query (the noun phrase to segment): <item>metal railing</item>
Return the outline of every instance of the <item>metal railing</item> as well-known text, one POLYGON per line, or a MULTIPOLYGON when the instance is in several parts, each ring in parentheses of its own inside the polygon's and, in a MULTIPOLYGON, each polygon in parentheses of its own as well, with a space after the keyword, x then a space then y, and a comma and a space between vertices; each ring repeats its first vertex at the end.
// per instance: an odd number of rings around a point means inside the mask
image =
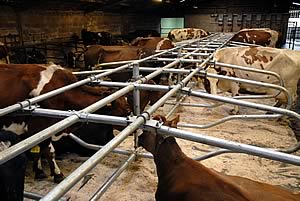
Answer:
MULTIPOLYGON (((115 149, 119 144, 125 140, 128 136, 139 128, 152 131, 156 131, 164 135, 169 135, 222 148, 231 151, 245 153, 288 163, 298 165, 300 165, 300 157, 268 149, 207 136, 164 126, 158 121, 150 120, 152 114, 172 96, 179 92, 185 95, 201 97, 226 103, 238 105, 276 113, 275 115, 255 116, 256 115, 249 116, 249 119, 260 118, 269 118, 282 115, 286 115, 295 118, 300 119, 300 115, 289 110, 256 103, 253 103, 237 99, 208 94, 201 91, 195 91, 186 86, 193 76, 198 74, 220 79, 224 79, 277 89, 287 94, 289 98, 288 93, 284 87, 255 81, 216 75, 205 72, 204 67, 210 63, 214 55, 213 51, 204 55, 198 52, 208 47, 215 50, 222 47, 228 43, 232 35, 228 34, 216 34, 187 43, 182 43, 178 46, 174 48, 160 52, 152 56, 139 60, 132 61, 117 68, 104 71, 99 71, 91 72, 98 74, 72 84, 31 99, 26 100, 0 110, 0 117, 20 110, 26 113, 33 115, 64 118, 63 120, 11 147, 0 153, 0 164, 1 164, 75 123, 81 121, 87 121, 117 125, 128 126, 113 139, 99 150, 40 200, 58 200, 78 182, 109 153, 113 151, 123 154, 129 155, 129 157, 122 165, 99 189, 89 200, 99 199, 117 177, 125 170, 129 163, 133 161, 136 156, 141 156, 150 158, 149 154, 140 154, 138 148, 135 148, 133 152, 115 149), (65 111, 51 110, 32 107, 34 104, 89 82, 98 82, 98 85, 123 87, 123 88, 91 105, 80 111, 65 111), (137 93, 134 97, 136 105, 138 105, 138 91, 147 89, 166 91, 167 93, 163 96, 153 105, 144 111, 138 111, 139 107, 135 109, 136 116, 126 117, 128 118, 103 115, 89 114, 95 111, 121 96, 133 90, 137 93), (165 86, 157 85, 151 86, 143 83, 162 73, 170 72, 185 73, 186 75, 182 80, 178 80, 177 84, 170 86, 165 86), (106 82, 99 79, 103 77, 119 71, 133 69, 137 72, 133 73, 136 81, 129 83, 106 82), (137 66, 144 61, 157 61, 168 60, 168 64, 153 70, 137 66), (196 68, 189 70, 171 68, 183 62, 194 63, 198 64, 196 68), (165 57, 165 55, 182 49, 190 50, 179 57, 175 59, 165 57), (139 77, 139 70, 143 70, 154 71, 144 77, 139 77), (188 59, 189 56, 204 56, 206 59, 188 59)), ((279 83, 283 84, 278 75, 274 73, 260 71, 258 72, 274 76, 279 79, 279 83)), ((184 98, 184 97, 178 99, 175 105, 167 116, 171 114, 184 98)), ((242 70, 259 71, 238 66, 227 66, 230 67, 235 67, 242 70)), ((234 116, 227 119, 233 119, 242 118, 242 116, 234 116)), ((228 120, 222 120, 214 125, 227 121, 228 120)), ((215 63, 218 65, 225 65, 227 64, 215 63)), ((100 147, 93 147, 97 149, 100 147)))

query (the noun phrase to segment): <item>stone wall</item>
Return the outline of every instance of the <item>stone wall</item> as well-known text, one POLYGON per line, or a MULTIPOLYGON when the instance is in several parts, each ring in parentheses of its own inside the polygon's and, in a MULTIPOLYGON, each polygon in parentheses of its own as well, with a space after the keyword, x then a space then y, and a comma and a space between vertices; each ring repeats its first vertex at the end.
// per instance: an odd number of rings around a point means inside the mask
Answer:
POLYGON ((17 12, 8 7, 0 7, 1 11, 0 16, 0 36, 11 34, 18 34, 22 36, 24 41, 38 41, 42 39, 48 39, 65 37, 69 37, 73 34, 80 36, 80 32, 84 28, 90 31, 106 31, 116 35, 121 34, 125 34, 130 31, 133 31, 137 29, 154 29, 159 31, 160 18, 155 16, 133 15, 125 15, 113 13, 106 13, 98 11, 94 12, 85 13, 81 11, 58 11, 37 9, 17 12))

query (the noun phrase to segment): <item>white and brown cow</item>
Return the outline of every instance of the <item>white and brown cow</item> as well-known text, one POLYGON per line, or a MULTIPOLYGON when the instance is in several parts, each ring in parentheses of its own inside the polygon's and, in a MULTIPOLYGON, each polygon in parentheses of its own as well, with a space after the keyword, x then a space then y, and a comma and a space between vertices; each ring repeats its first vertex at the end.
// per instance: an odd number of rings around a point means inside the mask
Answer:
MULTIPOLYGON (((285 87, 291 95, 292 101, 295 101, 297 96, 297 83, 300 78, 300 51, 298 51, 265 47, 230 47, 217 50, 214 56, 214 61, 230 64, 255 68, 265 70, 272 71, 280 75, 283 80, 285 87)), ((217 94, 217 87, 223 91, 231 91, 233 96, 237 96, 243 90, 249 92, 261 94, 277 95, 278 90, 255 86, 247 84, 241 84, 234 82, 213 78, 207 78, 204 83, 204 85, 207 91, 213 94, 217 94)), ((274 76, 263 74, 261 74, 234 69, 223 67, 209 67, 206 72, 212 73, 216 73, 245 79, 254 80, 266 83, 276 84, 279 85, 279 81, 274 76)), ((287 103, 287 98, 284 93, 280 93, 276 98, 279 104, 278 105, 287 103)), ((238 108, 235 108, 234 112, 238 113, 238 108)))
POLYGON ((279 34, 277 31, 269 29, 270 28, 255 28, 251 29, 243 29, 241 30, 233 36, 232 41, 248 43, 265 46, 270 47, 277 47, 281 44, 277 44, 279 43, 279 34))
MULTIPOLYGON (((0 64, 0 90, 1 94, 0 101, 0 108, 4 108, 8 106, 32 97, 35 97, 53 90, 73 83, 77 81, 76 77, 71 72, 64 69, 59 66, 53 64, 49 66, 30 64, 0 64)), ((104 87, 92 87, 84 85, 73 89, 56 96, 40 102, 39 105, 44 108, 63 110, 80 110, 111 94, 112 91, 104 87)), ((32 135, 58 121, 55 119, 36 117, 7 117, 5 116, 0 118, 0 127, 2 130, 11 131, 25 138, 32 135)), ((45 152, 50 166, 51 174, 54 175, 54 181, 59 182, 62 178, 62 174, 57 165, 54 159, 54 149, 51 143, 43 141, 40 145, 40 150, 35 150, 38 157, 45 152)), ((130 108, 124 97, 121 97, 105 107, 97 111, 97 113, 105 114, 109 114, 117 116, 125 116, 130 112, 130 108)), ((43 172, 40 161, 35 156, 34 169, 37 179, 43 178, 45 174, 43 172)))
POLYGON ((176 42, 180 42, 180 41, 192 39, 196 39, 208 36, 209 34, 208 32, 202 29, 196 28, 184 28, 180 29, 175 29, 171 30, 168 34, 168 37, 171 41, 176 42))

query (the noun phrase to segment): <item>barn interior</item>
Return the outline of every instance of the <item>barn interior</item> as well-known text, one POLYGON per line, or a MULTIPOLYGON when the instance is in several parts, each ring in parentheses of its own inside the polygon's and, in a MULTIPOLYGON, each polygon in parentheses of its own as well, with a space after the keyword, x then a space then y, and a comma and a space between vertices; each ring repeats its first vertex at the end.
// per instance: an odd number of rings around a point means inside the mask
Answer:
MULTIPOLYGON (((267 0, 262 2, 257 0, 253 1, 225 0, 217 0, 213 1, 203 0, 149 0, 143 1, 135 0, 109 1, 99 0, 53 1, 49 0, 45 1, 38 1, 8 0, 6 1, 1 1, 0 28, 0 40, 13 50, 13 54, 18 55, 13 63, 28 63, 28 57, 30 57, 26 51, 31 51, 33 47, 40 50, 46 58, 47 62, 52 61, 56 63, 66 63, 66 50, 69 51, 67 46, 74 46, 79 55, 83 48, 73 43, 74 37, 81 38, 81 30, 84 29, 94 32, 108 32, 117 37, 140 30, 154 30, 165 37, 170 30, 174 28, 193 27, 201 28, 210 32, 236 32, 241 29, 245 28, 268 27, 281 33, 284 44, 288 35, 293 30, 288 30, 289 10, 292 5, 292 1, 267 0)), ((292 42, 291 38, 288 42, 292 42)))
MULTIPOLYGON (((298 35, 300 24, 297 20, 291 21, 291 17, 300 18, 300 0, 255 0, 251 1, 233 0, 63 0, 0 0, 0 40, 9 51, 10 62, 15 64, 48 63, 52 62, 73 71, 85 71, 84 53, 86 49, 83 38, 83 30, 95 33, 109 33, 111 41, 103 45, 127 45, 139 34, 153 32, 165 38, 172 29, 190 27, 203 29, 213 34, 220 34, 210 39, 197 42, 197 48, 202 45, 205 50, 201 51, 196 59, 200 60, 211 54, 209 48, 219 48, 227 41, 229 36, 245 28, 268 28, 278 31, 281 35, 281 46, 290 49, 300 49, 300 35, 298 35), (75 59, 75 63, 70 64, 69 52, 75 59)), ((293 131, 285 121, 279 123, 268 119, 234 123, 204 130, 207 125, 213 124, 223 118, 223 113, 227 113, 233 108, 227 105, 223 108, 215 111, 209 108, 199 110, 192 108, 196 105, 204 105, 208 103, 198 97, 186 97, 204 89, 201 85, 201 89, 186 91, 184 97, 180 95, 169 97, 168 104, 156 111, 170 115, 178 107, 177 113, 181 115, 181 122, 178 126, 194 133, 203 128, 205 134, 247 144, 264 147, 272 147, 271 151, 296 152, 294 165, 259 158, 257 154, 249 157, 242 154, 219 156, 203 164, 222 172, 246 177, 251 179, 282 186, 294 192, 300 192, 299 151, 288 149, 291 147, 299 149, 299 140, 295 139, 293 131), (251 133, 244 140, 237 137, 240 133, 251 133), (200 121, 198 128, 189 127, 189 123, 197 125, 200 121), (184 108, 184 104, 195 105, 189 108, 184 108), (170 113, 166 112, 171 109, 170 113)), ((81 181, 66 194, 61 194, 55 198, 47 193, 57 187, 50 178, 39 183, 29 177, 33 177, 32 173, 28 173, 25 188, 26 200, 37 200, 46 195, 48 200, 96 200, 97 195, 105 201, 114 200, 126 201, 155 200, 156 178, 156 171, 153 167, 153 162, 146 159, 135 159, 137 153, 133 145, 134 137, 130 136, 129 140, 124 142, 119 148, 134 156, 127 161, 127 157, 111 154, 92 171, 86 172, 81 181), (119 166, 125 161, 122 171, 127 167, 129 171, 117 180, 117 184, 99 185, 105 182, 114 182, 121 173, 117 173, 119 166)), ((230 152, 229 150, 217 149, 207 145, 199 146, 199 143, 182 140, 178 142, 185 152, 189 152, 189 156, 195 158, 199 157, 199 152, 204 157, 212 157, 207 155, 207 150, 216 155, 230 152)), ((58 162, 67 177, 89 158, 71 155, 58 162)), ((93 76, 86 78, 92 73, 73 72, 81 79, 92 79, 96 86, 98 80, 93 76)), ((108 87, 112 86, 119 89, 130 84, 126 83, 107 83, 101 79, 101 84, 108 87)), ((256 115, 254 98, 250 110, 242 109, 242 114, 252 113, 256 115)), ((270 111, 296 115, 292 111, 283 109, 275 109, 270 111)), ((268 106, 273 106, 273 102, 268 100, 259 102, 268 106)), ((132 115, 126 119, 127 126, 136 116, 132 115)), ((64 117, 74 112, 69 110, 64 113, 57 113, 64 117)), ((294 132, 299 132, 299 122, 296 120, 294 132)), ((180 88, 183 83, 177 82, 171 86, 180 88)), ((141 85, 139 89, 145 88, 149 90, 155 89, 148 86, 141 85)), ((161 59, 170 62, 176 59, 174 57, 161 59)), ((163 91, 168 87, 159 85, 156 87, 163 91)), ((102 117, 104 122, 111 120, 107 117, 102 117)), ((115 130, 113 135, 118 136, 120 132, 115 130)), ((177 81, 185 77, 177 75, 177 81)), ((145 127, 153 125, 156 121, 151 122, 145 127)), ((149 158, 149 153, 141 154, 149 158)), ((175 57, 185 56, 186 52, 175 57)), ((294 155, 286 161, 294 159, 294 155)), ((180 65, 184 65, 183 58, 180 65)))

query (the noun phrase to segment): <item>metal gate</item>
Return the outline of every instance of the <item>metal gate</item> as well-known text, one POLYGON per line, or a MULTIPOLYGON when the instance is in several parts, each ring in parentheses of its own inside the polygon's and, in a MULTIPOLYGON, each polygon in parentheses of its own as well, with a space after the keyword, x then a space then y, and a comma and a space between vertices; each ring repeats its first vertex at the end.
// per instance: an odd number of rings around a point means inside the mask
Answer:
MULTIPOLYGON (((212 61, 215 51, 227 45, 240 46, 240 43, 229 42, 232 34, 217 33, 207 37, 182 43, 178 43, 176 47, 172 49, 162 51, 149 57, 122 65, 115 69, 111 70, 76 73, 79 74, 95 74, 88 78, 44 94, 34 98, 20 102, 0 110, 0 117, 13 112, 22 110, 22 112, 37 116, 43 116, 61 118, 65 118, 57 123, 27 139, 0 152, 0 165, 36 145, 45 139, 80 121, 89 121, 115 125, 128 126, 112 140, 98 151, 40 200, 58 200, 78 182, 108 154, 112 151, 132 133, 139 128, 146 130, 154 130, 163 135, 171 135, 176 137, 210 145, 222 148, 217 154, 225 152, 240 152, 296 165, 300 166, 300 157, 293 155, 251 145, 244 144, 191 132, 164 126, 159 122, 151 119, 151 115, 173 95, 177 93, 184 95, 195 96, 232 104, 253 108, 260 110, 275 112, 271 115, 255 115, 231 116, 209 125, 201 125, 198 127, 210 127, 229 120, 246 118, 250 119, 261 118, 277 118, 283 115, 289 116, 293 118, 300 119, 300 114, 289 110, 246 101, 238 99, 251 97, 232 98, 209 94, 203 91, 195 91, 191 88, 187 87, 187 84, 195 74, 204 77, 211 77, 245 83, 263 87, 271 87, 288 94, 285 88, 281 86, 254 81, 212 74, 206 72, 205 67, 210 64, 242 69, 248 71, 264 73, 280 78, 276 73, 262 71, 250 68, 220 63, 216 63, 212 61), (80 111, 62 111, 31 107, 35 104, 70 89, 89 83, 94 82, 102 86, 117 87, 122 88, 111 95, 104 98, 80 111), (90 114, 130 91, 134 91, 135 115, 126 118, 122 117, 90 114), (168 92, 153 105, 144 111, 139 111, 139 90, 143 89, 164 91, 168 92), (185 74, 185 76, 179 76, 177 83, 171 86, 156 85, 152 86, 143 83, 162 73, 170 73, 185 74), (106 82, 100 79, 110 74, 115 73, 125 69, 133 70, 133 78, 137 81, 128 83, 114 82, 106 82), (163 61, 168 64, 155 68, 145 68, 139 65, 144 61, 151 62, 163 61), (175 68, 176 65, 183 63, 196 63, 196 68, 189 70, 175 68), (142 77, 139 74, 140 71, 151 71, 149 75, 142 77), (175 53, 178 57, 174 58, 175 53)), ((122 153, 130 156, 119 169, 115 171, 111 177, 102 185, 90 200, 98 200, 112 183, 126 168, 137 156, 152 157, 147 154, 139 154, 140 148, 134 148, 134 151, 120 150, 114 150, 118 153, 122 153)), ((182 99, 178 99, 172 110, 177 107, 182 99)), ((209 107, 214 107, 218 105, 203 105, 209 107)), ((267 98, 262 96, 256 98, 267 98)), ((134 134, 137 139, 138 134, 134 134)), ((212 156, 217 153, 211 153, 212 156)))

